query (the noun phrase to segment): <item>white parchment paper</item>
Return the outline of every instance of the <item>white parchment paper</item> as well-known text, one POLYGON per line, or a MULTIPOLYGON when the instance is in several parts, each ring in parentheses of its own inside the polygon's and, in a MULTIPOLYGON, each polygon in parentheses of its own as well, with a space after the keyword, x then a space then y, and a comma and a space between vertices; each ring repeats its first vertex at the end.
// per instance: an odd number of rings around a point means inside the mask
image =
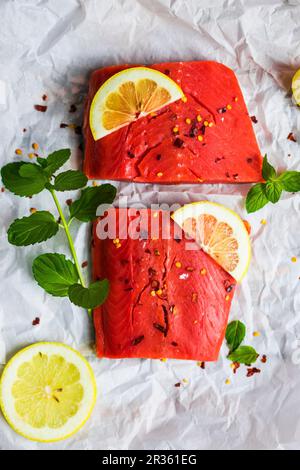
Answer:
MULTIPOLYGON (((247 325, 247 341, 268 358, 267 364, 258 363, 262 374, 247 379, 245 367, 233 375, 224 347, 219 361, 202 369, 194 362, 185 361, 115 360, 97 360, 93 353, 93 331, 85 312, 72 306, 67 299, 54 298, 44 293, 32 280, 31 263, 35 256, 46 251, 68 252, 63 234, 43 244, 25 249, 9 246, 5 232, 13 219, 28 214, 31 207, 54 210, 50 196, 42 194, 29 200, 16 197, 6 191, 0 193, 0 360, 2 366, 21 347, 40 340, 62 341, 76 348, 88 357, 97 377, 98 399, 92 418, 76 436, 59 444, 45 445, 29 442, 16 435, 0 416, 0 449, 300 449, 300 245, 299 230, 300 196, 288 194, 275 206, 270 206, 249 217, 242 206, 249 186, 161 186, 120 184, 120 194, 131 196, 131 202, 187 202, 205 198, 223 203, 239 212, 252 225, 253 258, 248 276, 236 292, 230 319, 242 319, 247 325), (40 326, 31 326, 34 317, 40 317, 40 326), (178 389, 173 385, 183 379, 189 380, 178 389), (252 337, 255 330, 262 334, 258 337, 252 337), (293 256, 299 257, 296 263, 290 262, 293 256), (227 378, 231 378, 231 385, 224 384, 227 378)), ((233 68, 239 79, 251 114, 258 118, 255 129, 262 150, 278 168, 300 169, 299 144, 286 139, 292 131, 300 143, 300 109, 292 104, 290 86, 292 75, 300 65, 300 1, 251 0, 1 0, 0 5, 0 165, 17 160, 13 150, 22 148, 26 159, 33 142, 39 142, 41 155, 62 147, 70 147, 72 151, 71 168, 79 168, 82 155, 78 147, 81 138, 71 129, 60 129, 60 122, 81 124, 83 103, 90 71, 101 66, 126 62, 147 63, 170 60, 217 60, 233 68), (48 109, 44 114, 33 110, 35 104, 47 104, 48 109), (76 104, 78 112, 69 114, 70 104, 76 104), (44 93, 49 97, 46 103, 41 98, 44 93)), ((73 230, 81 261, 88 259, 88 228, 74 223, 73 230)), ((63 193, 60 198, 62 203, 75 195, 63 193)))

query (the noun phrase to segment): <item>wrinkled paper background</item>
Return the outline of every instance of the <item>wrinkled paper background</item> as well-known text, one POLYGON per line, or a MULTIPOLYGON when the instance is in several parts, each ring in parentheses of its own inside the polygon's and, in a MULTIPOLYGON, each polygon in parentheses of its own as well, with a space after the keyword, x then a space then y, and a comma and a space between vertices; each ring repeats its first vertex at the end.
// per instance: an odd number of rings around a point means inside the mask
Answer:
MULTIPOLYGON (((259 364, 262 374, 246 379, 246 369, 242 367, 234 377, 224 347, 219 361, 203 370, 192 361, 98 360, 93 353, 93 332, 85 312, 71 305, 67 299, 54 298, 44 293, 34 282, 31 275, 31 263, 35 256, 46 251, 68 252, 63 234, 41 245, 19 249, 8 244, 5 232, 13 219, 28 214, 30 207, 54 210, 52 201, 47 194, 35 196, 32 200, 15 197, 8 192, 0 193, 0 362, 2 366, 20 348, 33 342, 44 340, 62 341, 78 349, 89 359, 97 377, 99 397, 92 418, 76 436, 61 443, 50 445, 35 444, 17 436, 0 417, 0 449, 300 449, 299 393, 300 379, 300 254, 299 227, 300 197, 286 194, 276 206, 269 206, 254 215, 246 216, 243 206, 248 186, 209 185, 166 187, 162 186, 119 184, 120 195, 130 196, 131 205, 138 202, 187 202, 205 198, 223 203, 236 210, 252 224, 253 258, 249 274, 236 293, 230 319, 242 319, 247 325, 247 341, 268 357, 268 364, 259 364), (173 385, 184 378, 190 382, 178 388, 173 385), (40 317, 41 325, 32 327, 32 319, 40 317), (251 335, 255 329, 262 333, 257 339, 251 335), (298 256, 298 263, 291 263, 292 256, 298 256), (224 385, 227 378, 231 378, 231 385, 224 385), (259 223, 264 217, 267 225, 259 223)), ((300 65, 300 1, 248 0, 1 0, 0 5, 0 165, 16 160, 14 149, 21 147, 26 157, 33 142, 39 142, 41 155, 55 149, 70 146, 72 153, 71 168, 79 168, 82 155, 78 147, 81 138, 70 129, 60 129, 60 122, 80 124, 89 73, 97 67, 127 62, 148 63, 170 60, 217 60, 233 68, 239 79, 251 114, 258 118, 255 129, 261 148, 278 168, 300 169, 299 144, 286 139, 292 130, 300 143, 300 110, 292 103, 290 89, 292 75, 300 65), (48 111, 44 114, 33 110, 33 104, 44 104, 40 98, 45 92, 48 96, 48 111), (69 114, 69 106, 74 103, 79 107, 75 114, 69 114)), ((88 228, 75 223, 73 229, 81 261, 88 259, 88 228)), ((62 202, 75 194, 62 193, 60 198, 62 202)))

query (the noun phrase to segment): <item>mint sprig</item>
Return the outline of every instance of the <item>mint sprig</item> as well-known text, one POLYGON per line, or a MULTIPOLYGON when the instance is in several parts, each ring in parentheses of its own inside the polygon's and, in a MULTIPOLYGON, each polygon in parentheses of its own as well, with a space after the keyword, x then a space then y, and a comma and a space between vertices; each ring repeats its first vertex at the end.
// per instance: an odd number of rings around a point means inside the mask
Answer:
POLYGON ((263 161, 262 175, 266 183, 259 183, 253 186, 248 193, 246 200, 246 208, 248 213, 256 212, 270 202, 274 204, 279 201, 283 191, 292 192, 296 192, 300 191, 300 172, 296 171, 286 171, 280 174, 278 174, 273 166, 268 161, 266 154, 263 161))
POLYGON ((241 345, 245 337, 246 333, 246 328, 244 324, 237 320, 229 323, 227 327, 225 336, 227 344, 229 349, 229 353, 227 357, 230 361, 248 365, 255 363, 259 355, 252 346, 241 345))
POLYGON ((108 295, 109 285, 106 279, 94 282, 87 287, 80 265, 70 231, 70 224, 74 218, 84 222, 95 221, 97 209, 100 204, 111 204, 116 196, 116 188, 108 184, 83 189, 79 198, 73 202, 69 209, 69 217, 66 217, 57 197, 56 191, 76 190, 85 187, 87 183, 87 178, 81 171, 69 170, 56 175, 55 173, 69 160, 72 152, 68 149, 62 149, 52 153, 46 158, 37 157, 37 163, 19 162, 11 163, 1 168, 1 175, 4 186, 16 195, 23 197, 30 197, 45 190, 50 192, 60 217, 60 222, 49 211, 38 211, 30 216, 15 220, 8 229, 8 241, 12 244, 18 246, 27 246, 46 241, 55 235, 60 228, 64 230, 69 246, 73 261, 67 259, 64 254, 50 253, 39 255, 33 262, 33 275, 38 284, 48 293, 54 296, 67 297, 76 305, 90 310, 102 304, 108 295))

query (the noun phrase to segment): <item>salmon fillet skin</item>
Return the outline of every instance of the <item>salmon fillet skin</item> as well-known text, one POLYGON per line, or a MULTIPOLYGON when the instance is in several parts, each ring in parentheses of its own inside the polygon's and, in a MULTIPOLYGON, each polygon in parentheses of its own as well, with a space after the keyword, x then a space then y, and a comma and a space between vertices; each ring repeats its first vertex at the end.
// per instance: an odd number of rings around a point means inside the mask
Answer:
POLYGON ((96 335, 96 349, 98 358, 171 358, 204 361, 216 361, 225 334, 231 302, 235 289, 235 280, 201 249, 195 250, 195 244, 191 239, 187 239, 179 227, 171 220, 169 212, 144 209, 133 213, 126 209, 116 209, 117 218, 114 238, 99 239, 99 226, 104 224, 105 215, 94 223, 92 244, 93 276, 95 280, 107 278, 110 284, 109 295, 104 304, 94 310, 94 320, 96 335), (133 224, 138 230, 137 237, 125 237, 123 231, 133 224), (154 236, 149 237, 150 229, 154 225, 157 229, 154 236), (169 239, 165 237, 164 231, 167 225, 171 234, 169 239), (187 249, 192 245, 194 250, 187 249))
POLYGON ((87 176, 91 179, 173 184, 180 183, 249 183, 262 181, 262 158, 238 81, 233 71, 220 63, 208 61, 154 64, 150 67, 167 75, 181 87, 187 100, 179 100, 162 108, 154 115, 148 115, 96 141, 92 135, 89 124, 89 116, 90 106, 94 96, 101 85, 114 74, 132 66, 128 65, 113 66, 94 71, 91 75, 88 96, 86 102, 84 124, 85 147, 84 170, 87 176), (177 125, 179 132, 175 134, 174 129, 177 125), (201 121, 197 120, 197 116, 201 116, 201 121))

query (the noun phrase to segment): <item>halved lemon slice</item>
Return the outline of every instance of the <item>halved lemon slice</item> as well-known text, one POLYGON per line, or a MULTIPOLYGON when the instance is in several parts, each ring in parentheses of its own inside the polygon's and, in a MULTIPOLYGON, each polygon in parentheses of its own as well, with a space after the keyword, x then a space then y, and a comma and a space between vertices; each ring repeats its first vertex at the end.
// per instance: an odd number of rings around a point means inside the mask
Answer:
POLYGON ((59 343, 48 343, 37 343, 22 350, 9 361, 4 370, 0 384, 0 403, 2 411, 7 421, 16 432, 31 440, 42 442, 52 442, 64 439, 71 436, 80 429, 90 416, 96 400, 96 385, 94 375, 90 366, 87 362, 79 353, 67 346, 59 343))
POLYGON ((132 122, 153 112, 157 111, 163 107, 183 97, 183 92, 176 82, 171 79, 166 75, 156 70, 145 67, 133 67, 122 71, 114 75, 105 82, 99 89, 95 95, 90 108, 90 126, 94 139, 97 140, 132 122))
POLYGON ((292 89, 294 98, 298 106, 300 106, 300 68, 295 74, 292 80, 292 89))
POLYGON ((225 207, 219 204, 205 201, 185 205, 173 213, 172 219, 191 237, 200 245, 202 249, 238 281, 242 279, 246 273, 251 259, 251 248, 249 236, 247 230, 243 221, 236 213, 225 207))

